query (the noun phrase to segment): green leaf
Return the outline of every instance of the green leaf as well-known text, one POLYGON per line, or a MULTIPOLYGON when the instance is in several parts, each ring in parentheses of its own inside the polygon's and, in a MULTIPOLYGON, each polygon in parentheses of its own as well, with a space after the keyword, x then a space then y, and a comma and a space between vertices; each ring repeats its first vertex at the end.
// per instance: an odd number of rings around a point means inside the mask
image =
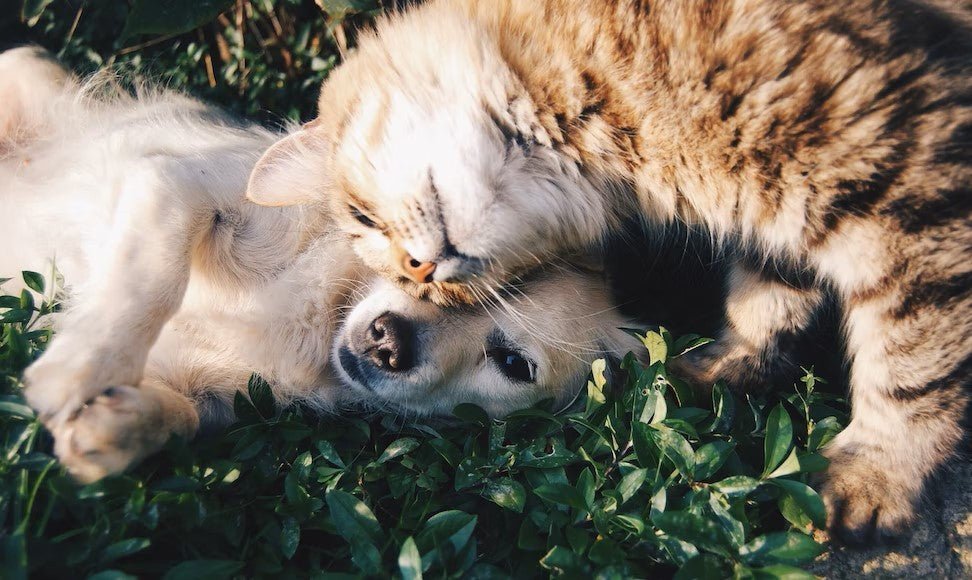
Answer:
POLYGON ((233 4, 233 0, 134 0, 121 35, 121 39, 127 39, 139 34, 152 34, 167 35, 178 34, 190 31, 214 19, 233 4))
POLYGON ((782 565, 774 565, 752 570, 755 580, 815 580, 817 576, 798 568, 782 565))
POLYGON ((287 559, 291 559, 295 554, 300 541, 300 525, 296 519, 292 517, 288 517, 283 520, 281 527, 281 533, 280 542, 282 555, 287 559))
POLYGON ((21 20, 31 27, 32 27, 36 24, 46 8, 53 0, 24 0, 21 12, 21 20))
POLYGON ((652 429, 646 424, 640 422, 636 422, 631 425, 632 442, 639 464, 643 467, 653 467, 658 464, 660 451, 654 441, 652 434, 652 429))
POLYGON ((809 451, 816 451, 822 448, 829 442, 842 430, 842 426, 836 417, 830 416, 822 419, 814 424, 812 429, 808 436, 807 447, 809 451))
POLYGON ((706 430, 707 432, 718 433, 728 433, 731 429, 734 420, 736 415, 736 408, 735 399, 724 382, 719 380, 713 387, 712 394, 712 400, 714 415, 711 425, 706 430))
POLYGON ((705 550, 723 555, 729 555, 728 549, 729 544, 728 539, 723 529, 717 523, 690 512, 684 511, 670 511, 656 515, 653 521, 658 528, 668 534, 705 550))
POLYGON ((398 556, 398 566, 403 580, 422 580, 422 561, 421 556, 415 541, 410 535, 403 543, 398 556))
POLYGON ((33 290, 39 294, 43 294, 45 289, 45 282, 43 276, 37 272, 29 271, 22 271, 22 276, 25 283, 31 290, 33 290))
POLYGON ((796 502, 790 494, 782 493, 778 499, 777 505, 781 515, 795 527, 798 529, 806 532, 812 530, 812 521, 810 518, 796 502))
POLYGON ((18 308, 8 310, 0 315, 0 323, 26 323, 32 318, 32 311, 23 310, 18 308))
POLYGON ((343 469, 347 467, 332 443, 326 440, 317 440, 315 444, 321 456, 326 460, 332 464, 343 469))
POLYGON ((653 331, 648 331, 641 340, 649 353, 649 364, 652 365, 659 361, 663 363, 667 360, 668 350, 668 346, 664 338, 660 333, 653 331))
POLYGON ((784 493, 788 494, 817 527, 823 528, 826 524, 826 511, 822 500, 817 492, 804 483, 798 481, 783 479, 774 479, 769 482, 782 489, 784 493))
POLYGON ((504 508, 518 513, 522 513, 526 500, 526 491, 522 484, 508 477, 505 477, 497 480, 491 480, 486 483, 484 490, 485 496, 498 505, 504 508))
POLYGON ((487 413, 480 407, 474 404, 468 403, 462 403, 453 408, 453 415, 462 420, 481 426, 485 426, 489 424, 489 418, 487 413))
POLYGON ((253 374, 249 379, 247 388, 249 397, 254 407, 263 419, 270 419, 276 414, 276 406, 270 385, 260 376, 253 374))
POLYGON ((118 570, 104 570, 87 577, 87 580, 138 580, 137 576, 130 575, 118 570))
POLYGON ((650 433, 654 442, 662 453, 673 462, 676 468, 683 477, 691 482, 694 475, 695 461, 695 454, 687 440, 679 433, 662 425, 652 426, 650 433))
POLYGON ((688 334, 678 338, 673 344, 671 357, 673 358, 687 353, 695 349, 710 343, 714 342, 714 339, 705 337, 695 334, 688 334))
POLYGON ((726 496, 720 493, 709 493, 708 505, 713 515, 725 531, 734 547, 738 547, 745 541, 746 531, 744 523, 734 514, 730 510, 732 506, 726 496))
POLYGON ((0 296, 0 308, 9 309, 13 308, 20 309, 21 301, 19 297, 8 295, 0 296))
POLYGON ((571 463, 577 458, 576 454, 566 447, 564 443, 558 439, 552 438, 546 441, 539 442, 529 447, 521 452, 519 458, 519 465, 522 467, 534 467, 544 469, 558 467, 562 467, 571 463), (546 449, 549 444, 550 450, 546 449))
POLYGON ((103 565, 125 557, 140 551, 148 547, 151 543, 149 539, 145 538, 131 538, 114 543, 105 548, 100 560, 103 565))
POLYGON ((16 532, 9 535, 0 536, 0 557, 0 570, 4 579, 9 578, 13 580, 27 579, 27 545, 25 535, 21 532, 16 532))
POLYGON ((712 554, 701 554, 690 559, 681 566, 674 576, 672 580, 723 580, 730 577, 729 568, 727 564, 712 554))
POLYGON ((574 576, 583 569, 583 563, 580 557, 571 550, 562 546, 554 546, 539 562, 542 567, 546 569, 570 576, 574 576))
MULTIPOLYGON (((695 400, 694 389, 682 380, 674 376, 665 376, 668 383, 675 394, 679 405, 683 407, 690 407, 695 405, 695 400)), ((667 372, 663 367, 659 373, 667 372)))
POLYGON ((701 481, 710 478, 724 465, 735 446, 724 441, 714 441, 701 446, 695 453, 695 467, 694 480, 701 481))
POLYGON ((827 459, 821 455, 816 453, 800 453, 795 447, 784 462, 766 477, 771 478, 781 477, 798 473, 810 473, 822 471, 826 469, 829 463, 827 459))
POLYGON ((14 417, 18 417, 26 419, 33 419, 35 415, 34 411, 28 406, 22 403, 20 398, 14 397, 4 396, 0 398, 0 415, 5 415, 14 417))
POLYGON ((607 382, 605 375, 606 366, 607 364, 605 359, 601 358, 595 360, 591 365, 592 371, 591 371, 593 382, 599 393, 601 393, 602 400, 599 402, 604 402, 603 397, 603 388, 606 386, 607 382))
POLYGON ((339 22, 351 15, 374 10, 378 8, 378 0, 315 0, 319 7, 331 18, 339 22))
POLYGON ((737 499, 746 496, 757 488, 762 483, 758 480, 748 476, 740 475, 728 477, 711 485, 714 489, 731 499, 737 499))
POLYGON ((617 490, 621 497, 623 503, 632 498, 642 486, 647 478, 648 472, 648 468, 635 469, 623 476, 618 486, 617 490))
POLYGON ((588 509, 585 500, 579 491, 572 486, 565 484, 552 483, 542 485, 534 489, 533 493, 539 497, 552 503, 567 506, 584 511, 588 509))
POLYGON ((809 562, 824 552, 826 548, 809 537, 801 533, 793 532, 774 532, 756 538, 741 548, 739 553, 742 560, 747 564, 753 566, 776 564, 782 564, 797 565, 809 562))
POLYGON ((645 413, 647 410, 648 399, 654 402, 650 417, 649 424, 659 424, 666 420, 668 416, 668 405, 663 392, 653 388, 650 394, 646 399, 646 408, 642 415, 642 419, 646 418, 645 413))
POLYGON ((797 449, 794 447, 790 452, 786 459, 775 469, 769 474, 764 477, 768 478, 774 478, 789 475, 800 472, 800 463, 798 458, 797 449))
POLYGON ((19 308, 30 312, 35 310, 35 306, 33 294, 26 289, 21 292, 19 303, 19 308))
POLYGON ((173 567, 163 576, 163 580, 196 580, 200 578, 215 579, 231 578, 243 569, 243 562, 229 560, 199 559, 185 561, 173 567))
POLYGON ((829 465, 829 460, 821 454, 815 453, 800 453, 798 455, 799 469, 800 473, 813 473, 825 471, 829 465))
POLYGON ((778 404, 771 412, 767 421, 764 445, 764 469, 761 477, 765 478, 782 463, 789 453, 793 444, 793 430, 790 417, 782 404, 778 404))
POLYGON ((331 518, 339 534, 347 540, 352 549, 352 560, 366 573, 376 573, 380 568, 381 557, 376 545, 380 543, 384 536, 382 529, 373 513, 368 506, 349 493, 336 489, 332 489, 325 494, 325 499, 330 511, 331 518))
POLYGON ((414 539, 422 554, 423 568, 424 570, 439 558, 441 550, 446 546, 454 553, 458 552, 475 540, 471 538, 477 522, 476 516, 457 510, 449 510, 431 516, 414 539))
POLYGON ((389 444, 386 448, 376 460, 375 463, 380 464, 384 463, 392 459, 403 455, 417 448, 421 444, 418 440, 412 437, 405 437, 396 440, 389 444))

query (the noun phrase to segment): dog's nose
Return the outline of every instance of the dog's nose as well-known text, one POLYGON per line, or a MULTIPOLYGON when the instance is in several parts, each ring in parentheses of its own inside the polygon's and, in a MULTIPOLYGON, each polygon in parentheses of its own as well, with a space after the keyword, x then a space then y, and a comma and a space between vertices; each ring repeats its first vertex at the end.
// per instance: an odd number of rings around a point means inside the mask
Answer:
POLYGON ((402 271, 409 279, 420 284, 433 282, 433 274, 438 266, 433 262, 422 262, 414 258, 406 252, 402 257, 402 271))
POLYGON ((404 372, 414 367, 414 327, 404 318, 391 312, 385 312, 372 321, 365 333, 365 339, 366 353, 374 365, 382 370, 390 372, 404 372))

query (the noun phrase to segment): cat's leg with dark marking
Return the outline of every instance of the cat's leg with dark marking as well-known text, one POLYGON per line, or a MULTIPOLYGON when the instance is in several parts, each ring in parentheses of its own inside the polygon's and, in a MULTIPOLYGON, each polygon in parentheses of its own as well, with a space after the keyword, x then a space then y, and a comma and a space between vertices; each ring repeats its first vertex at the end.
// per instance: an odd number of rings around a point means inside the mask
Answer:
POLYGON ((811 324, 824 301, 824 291, 813 284, 782 279, 773 272, 762 271, 744 262, 737 262, 732 266, 729 278, 725 325, 715 343, 693 351, 675 360, 676 372, 701 387, 710 387, 716 380, 723 380, 738 391, 765 389, 772 378, 789 365, 806 361, 789 361, 790 347, 795 337, 811 324))
POLYGON ((961 422, 969 402, 969 386, 972 379, 972 298, 969 291, 972 273, 962 264, 944 254, 923 253, 917 241, 913 253, 868 289, 844 295, 848 353, 851 358, 852 422, 824 451, 831 462, 821 488, 833 531, 846 542, 861 543, 899 535, 914 518, 916 504, 928 479, 954 452, 962 437, 961 422))

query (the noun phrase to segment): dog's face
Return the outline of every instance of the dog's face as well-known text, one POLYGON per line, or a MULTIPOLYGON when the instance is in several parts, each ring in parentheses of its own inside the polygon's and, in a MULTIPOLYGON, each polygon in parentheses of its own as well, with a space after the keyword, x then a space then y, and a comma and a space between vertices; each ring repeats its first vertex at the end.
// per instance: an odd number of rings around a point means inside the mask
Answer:
POLYGON ((421 415, 447 415, 460 403, 475 403, 496 417, 549 397, 564 405, 575 395, 595 358, 618 357, 638 346, 636 340, 618 328, 626 323, 611 305, 601 277, 567 270, 541 274, 490 305, 448 309, 412 297, 386 281, 377 281, 370 294, 353 308, 334 342, 331 361, 341 379, 352 387, 356 395, 350 398, 374 407, 421 415))

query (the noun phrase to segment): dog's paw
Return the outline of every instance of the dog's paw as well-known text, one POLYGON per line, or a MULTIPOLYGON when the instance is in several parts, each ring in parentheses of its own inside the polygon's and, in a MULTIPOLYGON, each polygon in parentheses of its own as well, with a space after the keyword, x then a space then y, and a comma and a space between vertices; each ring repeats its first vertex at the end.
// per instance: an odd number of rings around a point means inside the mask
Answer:
POLYGON ((889 468, 889 462, 869 457, 865 454, 851 452, 838 444, 826 449, 824 453, 830 460, 830 464, 819 485, 820 494, 827 509, 828 517, 828 528, 832 537, 843 543, 856 546, 873 544, 892 543, 904 535, 916 516, 915 507, 921 488, 921 482, 889 468))
POLYGON ((100 394, 86 402, 64 420, 50 426, 55 439, 55 453, 72 477, 82 483, 89 483, 110 475, 121 473, 129 467, 162 447, 173 431, 165 426, 164 408, 145 390, 129 386, 114 386, 103 390, 100 394))
POLYGON ((116 350, 110 353, 104 349, 97 349, 83 344, 69 336, 60 336, 36 362, 26 369, 23 376, 24 394, 28 403, 37 413, 42 422, 50 428, 64 422, 73 415, 88 401, 96 397, 108 384, 136 384, 140 378, 139 366, 130 362, 123 352, 116 350))

